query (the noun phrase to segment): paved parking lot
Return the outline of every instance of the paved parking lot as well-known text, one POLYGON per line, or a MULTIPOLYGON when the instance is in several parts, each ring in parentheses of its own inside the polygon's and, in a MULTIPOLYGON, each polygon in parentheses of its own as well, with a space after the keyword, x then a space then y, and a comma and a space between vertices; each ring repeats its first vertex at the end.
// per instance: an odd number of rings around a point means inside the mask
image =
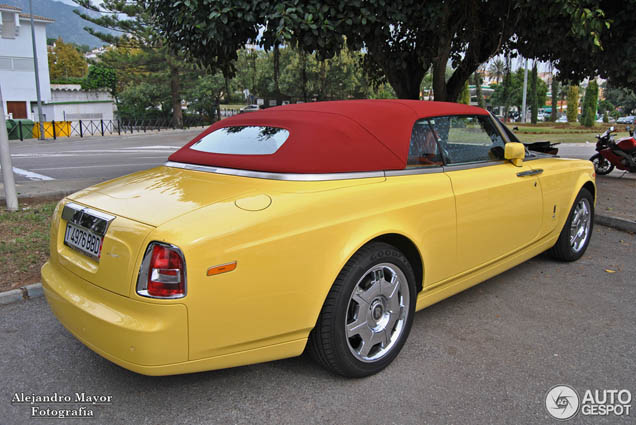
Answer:
MULTIPOLYGON (((112 404, 84 405, 93 410, 95 417, 87 422, 115 424, 236 423, 422 424, 429 423, 483 424, 488 423, 558 423, 546 413, 544 399, 547 391, 556 384, 569 384, 581 392, 586 389, 627 389, 636 394, 636 236, 597 225, 587 254, 576 263, 558 263, 542 255, 478 286, 417 313, 409 340, 395 362, 382 373, 365 379, 349 380, 328 374, 306 356, 240 368, 171 377, 146 377, 129 372, 104 360, 76 341, 55 319, 42 298, 0 307, 0 374, 2 381, 0 396, 0 424, 64 422, 59 420, 30 419, 31 405, 10 403, 15 393, 72 395, 76 392, 112 396, 112 404)), ((577 416, 571 423, 633 423, 633 412, 631 418, 577 416)), ((39 405, 56 409, 64 405, 39 405)))

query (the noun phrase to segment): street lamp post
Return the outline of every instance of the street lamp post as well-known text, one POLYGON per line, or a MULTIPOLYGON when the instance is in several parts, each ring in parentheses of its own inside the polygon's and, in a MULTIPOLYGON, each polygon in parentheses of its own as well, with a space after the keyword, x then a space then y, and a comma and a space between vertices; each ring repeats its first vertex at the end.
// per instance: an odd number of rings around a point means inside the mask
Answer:
POLYGON ((39 72, 37 52, 36 46, 34 24, 32 4, 32 0, 29 0, 30 16, 30 20, 32 40, 32 45, 34 61, 35 79, 37 99, 38 118, 39 126, 39 139, 44 141, 44 129, 42 109, 40 87, 39 76, 39 72))
POLYGON ((525 59, 524 68, 524 81, 523 86, 522 107, 522 115, 521 122, 524 123, 526 122, 526 106, 527 90, 527 86, 528 64, 528 59, 525 59))

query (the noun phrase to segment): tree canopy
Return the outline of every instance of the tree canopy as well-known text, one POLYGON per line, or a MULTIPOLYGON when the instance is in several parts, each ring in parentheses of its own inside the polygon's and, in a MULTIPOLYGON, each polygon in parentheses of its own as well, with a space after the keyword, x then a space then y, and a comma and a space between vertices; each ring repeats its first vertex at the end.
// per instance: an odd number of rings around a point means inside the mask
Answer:
MULTIPOLYGON (((417 2, 412 0, 394 0, 310 1, 285 0, 278 2, 264 2, 256 0, 212 0, 204 2, 181 0, 143 0, 160 32, 176 50, 185 50, 194 59, 208 66, 233 73, 238 50, 248 43, 259 43, 267 49, 282 43, 297 47, 306 52, 317 52, 320 58, 332 57, 341 49, 345 40, 352 50, 365 50, 364 62, 369 75, 377 82, 388 81, 400 98, 419 98, 420 85, 427 70, 432 69, 435 100, 455 101, 469 78, 481 64, 505 49, 527 47, 528 40, 536 41, 537 35, 528 31, 531 25, 546 18, 546 9, 558 16, 558 28, 562 35, 571 34, 573 39, 582 40, 594 51, 605 26, 605 17, 598 13, 584 14, 589 0, 556 0, 537 7, 536 2, 528 0, 494 0, 486 2, 475 0, 417 2), (446 79, 447 65, 452 67, 452 74, 446 79)), ((558 51, 558 42, 549 45, 558 51)), ((546 52, 534 51, 538 55, 546 52)))
POLYGON ((73 78, 81 78, 85 76, 87 71, 87 63, 83 55, 77 50, 73 44, 69 43, 64 43, 62 39, 58 38, 52 47, 49 47, 48 58, 50 79, 53 81, 58 80, 67 80, 73 78))

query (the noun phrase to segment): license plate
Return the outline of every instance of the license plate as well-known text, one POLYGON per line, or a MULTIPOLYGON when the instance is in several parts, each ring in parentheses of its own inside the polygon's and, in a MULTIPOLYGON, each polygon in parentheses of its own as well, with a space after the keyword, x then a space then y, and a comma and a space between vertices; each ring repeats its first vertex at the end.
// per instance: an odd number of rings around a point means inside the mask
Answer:
POLYGON ((94 259, 99 259, 102 245, 102 238, 93 232, 81 227, 75 225, 71 223, 67 223, 66 231, 64 239, 64 243, 72 248, 73 248, 94 259))

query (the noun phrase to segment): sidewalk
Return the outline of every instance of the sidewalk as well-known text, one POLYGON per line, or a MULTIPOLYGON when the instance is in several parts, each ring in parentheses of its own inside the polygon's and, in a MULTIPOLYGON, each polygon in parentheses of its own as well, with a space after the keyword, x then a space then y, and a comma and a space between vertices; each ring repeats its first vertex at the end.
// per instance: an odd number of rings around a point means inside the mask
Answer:
POLYGON ((613 174, 606 176, 597 176, 596 182, 598 194, 597 198, 595 223, 616 228, 620 230, 636 233, 636 174, 632 173, 613 174))

